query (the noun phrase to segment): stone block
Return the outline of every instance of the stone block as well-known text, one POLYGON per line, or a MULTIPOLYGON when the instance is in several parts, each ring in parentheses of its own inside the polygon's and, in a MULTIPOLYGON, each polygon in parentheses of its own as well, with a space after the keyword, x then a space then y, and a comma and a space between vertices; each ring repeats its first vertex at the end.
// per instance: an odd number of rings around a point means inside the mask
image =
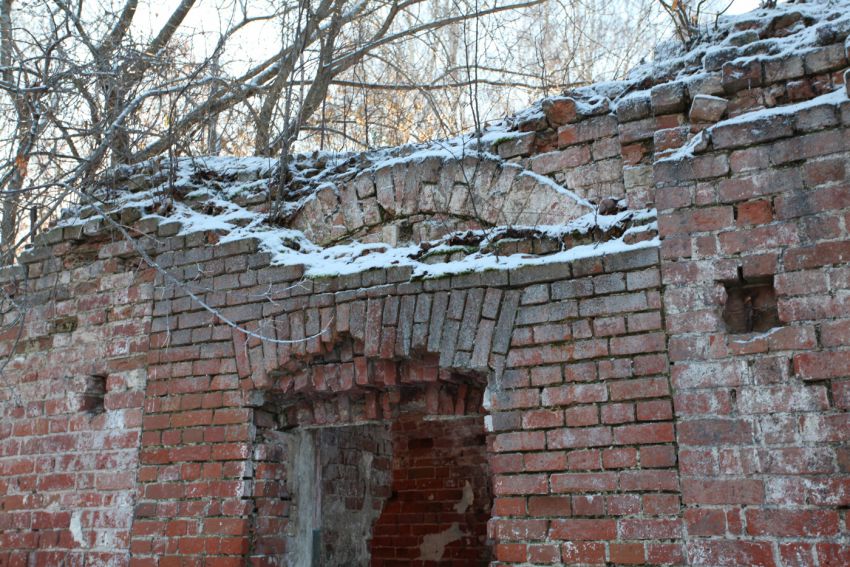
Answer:
POLYGON ((27 274, 27 267, 24 265, 10 265, 6 266, 0 267, 0 284, 6 284, 12 282, 18 282, 24 280, 27 274))
POLYGON ((514 157, 528 155, 532 153, 536 137, 536 133, 532 132, 527 132, 503 141, 497 144, 497 151, 500 157, 504 159, 509 159, 514 157))
POLYGON ((466 301, 457 343, 458 350, 469 351, 473 351, 476 330, 480 319, 482 303, 484 296, 484 288, 473 288, 467 294, 466 301))
POLYGON ((650 92, 651 102, 653 113, 656 115, 677 113, 685 110, 687 102, 687 91, 683 82, 670 82, 654 86, 650 92))
POLYGON ((552 281, 571 278, 571 269, 569 263, 551 263, 548 264, 525 266, 517 268, 510 272, 509 277, 511 286, 526 285, 532 283, 552 281))
POLYGON ((651 140, 654 134, 656 127, 656 122, 654 118, 649 117, 642 119, 620 124, 618 128, 620 143, 624 145, 643 140, 651 140))
POLYGON ((652 247, 610 255, 606 255, 603 259, 606 272, 626 271, 658 265, 659 261, 659 257, 658 248, 652 247))
POLYGON ((838 125, 839 119, 836 106, 832 104, 824 104, 816 106, 804 108, 796 114, 796 130, 803 132, 809 132, 832 127, 838 125))
POLYGON ((730 93, 734 93, 741 90, 757 87, 763 85, 763 70, 762 61, 755 59, 740 61, 734 61, 723 64, 722 69, 722 84, 725 92, 730 93))
POLYGON ((793 135, 794 129, 794 117, 790 115, 769 115, 759 118, 726 124, 722 123, 712 128, 711 133, 712 141, 715 149, 721 149, 753 145, 793 135))
POLYGON ((588 163, 591 158, 590 146, 582 145, 567 148, 563 150, 536 155, 530 161, 530 168, 535 172, 544 175, 560 172, 588 163))
POLYGON ((618 102, 616 108, 616 115, 620 123, 630 122, 643 119, 651 116, 652 112, 651 100, 649 95, 644 92, 628 95, 618 102))
POLYGON ((710 49, 703 58, 703 66, 706 71, 717 71, 722 69, 723 65, 739 56, 741 50, 731 45, 730 47, 710 49))
POLYGON ((767 59, 764 62, 764 81, 766 85, 770 84, 799 78, 805 75, 802 56, 794 55, 780 57, 767 59))
POLYGON ((710 72, 691 77, 686 80, 686 85, 688 92, 688 96, 692 99, 701 94, 710 95, 719 95, 724 93, 722 82, 722 74, 719 72, 710 72))
POLYGON ((592 143, 591 149, 593 160, 600 160, 621 155, 621 146, 617 137, 609 137, 598 140, 592 143))
POLYGON ((442 336, 443 329, 446 317, 449 299, 449 292, 439 292, 434 295, 429 325, 427 348, 429 352, 439 352, 442 336))
POLYGON ((517 290, 506 291, 503 297, 498 320, 494 331, 492 351, 497 354, 506 354, 510 345, 516 313, 519 306, 521 292, 517 290))
POLYGON ((554 98, 547 98, 542 101, 541 105, 544 114, 550 125, 556 127, 577 121, 578 116, 576 103, 574 99, 565 97, 558 97, 554 98))
POLYGON ((836 44, 814 49, 804 55, 804 67, 807 74, 816 74, 828 72, 846 67, 847 63, 847 58, 844 45, 836 43, 836 44))
POLYGON ((728 101, 724 98, 707 95, 697 95, 693 100, 689 114, 689 118, 691 122, 717 122, 723 117, 727 110, 728 106, 728 101))
POLYGON ((574 124, 569 124, 561 127, 558 131, 558 143, 560 147, 568 146, 597 140, 603 138, 617 135, 617 119, 611 115, 602 115, 593 117, 574 124))
POLYGON ((625 166, 623 169, 624 186, 627 191, 633 187, 646 186, 652 185, 653 181, 653 169, 651 165, 638 165, 636 166, 625 166))

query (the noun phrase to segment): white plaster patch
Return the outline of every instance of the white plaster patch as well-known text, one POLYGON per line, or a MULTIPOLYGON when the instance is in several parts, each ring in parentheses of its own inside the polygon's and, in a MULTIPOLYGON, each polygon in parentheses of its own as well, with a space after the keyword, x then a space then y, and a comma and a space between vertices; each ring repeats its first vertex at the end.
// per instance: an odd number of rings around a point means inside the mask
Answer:
POLYGON ((69 529, 73 539, 79 546, 84 548, 87 547, 85 539, 82 532, 81 520, 82 512, 78 510, 73 513, 70 522, 69 529))
POLYGON ((473 503, 474 499, 474 493, 470 484, 469 481, 465 481, 461 500, 454 506, 454 510, 459 514, 464 514, 469 508, 473 503))
POLYGON ((126 427, 123 410, 108 410, 106 413, 106 429, 123 429, 126 427))
POLYGON ((464 534, 459 525, 456 521, 448 529, 438 533, 425 535, 421 544, 419 560, 428 561, 441 561, 447 545, 462 538, 464 534))
POLYGON ((124 380, 126 384, 127 389, 134 390, 143 390, 146 384, 147 378, 145 369, 137 369, 135 370, 127 371, 122 374, 124 380))

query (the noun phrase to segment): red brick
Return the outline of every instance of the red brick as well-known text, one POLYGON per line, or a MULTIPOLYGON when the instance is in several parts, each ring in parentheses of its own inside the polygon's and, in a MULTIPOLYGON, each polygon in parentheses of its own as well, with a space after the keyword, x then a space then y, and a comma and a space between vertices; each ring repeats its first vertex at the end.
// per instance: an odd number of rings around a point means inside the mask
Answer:
POLYGON ((681 534, 681 524, 679 519, 626 518, 618 521, 618 531, 621 538, 628 540, 640 540, 677 539, 681 534))
POLYGON ((566 564, 587 564, 592 565, 605 564, 606 559, 605 548, 605 544, 592 542, 568 542, 562 546, 562 561, 566 564))
POLYGON ((583 404, 608 401, 608 393, 604 384, 569 384, 564 386, 544 388, 541 400, 544 406, 554 406, 578 404, 583 404))
POLYGON ((608 515, 615 516, 632 515, 639 514, 641 507, 641 500, 640 495, 634 494, 612 494, 606 496, 606 507, 608 515))
POLYGON ((524 467, 527 472, 550 471, 563 470, 567 465, 565 452, 536 452, 534 453, 528 453, 524 454, 524 467))
POLYGON ((522 428, 527 429, 552 428, 564 425, 564 412, 561 410, 531 410, 523 413, 522 420, 522 428))
POLYGON ((556 493, 573 492, 595 492, 612 491, 616 489, 617 485, 617 477, 615 473, 568 473, 566 474, 555 474, 551 475, 550 480, 552 491, 556 493))
POLYGON ((524 516, 526 513, 526 502, 525 498, 495 498, 493 502, 493 516, 524 516))
POLYGON ((544 474, 529 474, 525 475, 513 475, 509 476, 499 475, 495 476, 494 481, 494 494, 499 495, 532 494, 544 494, 548 492, 548 487, 547 476, 544 474))
POLYGON ((768 199, 763 199, 740 203, 737 207, 737 217, 736 222, 738 226, 758 225, 770 223, 773 219, 772 202, 768 199))
POLYGON ((707 566, 731 566, 746 565, 750 567, 776 567, 773 555, 772 544, 767 542, 758 542, 723 540, 701 540, 687 543, 687 553, 689 557, 697 559, 691 565, 707 566))
POLYGON ((570 497, 552 496, 533 496, 528 499, 528 513, 533 516, 540 517, 568 517, 572 515, 570 497))
POLYGON ((762 482, 758 480, 702 480, 682 479, 682 486, 683 501, 687 504, 706 504, 710 505, 727 504, 758 504, 764 501, 764 488, 762 482))
POLYGON ((840 351, 836 352, 812 352, 795 355, 793 358, 794 369, 795 373, 805 380, 817 380, 850 376, 850 351, 840 351))
POLYGON ((610 427, 589 427, 584 428, 553 430, 547 432, 547 448, 552 449, 579 448, 602 446, 606 446, 611 444, 613 440, 610 427))
POLYGON ((693 536, 721 536, 726 534, 726 514, 724 510, 714 509, 692 509, 685 510, 683 517, 689 534, 693 536))
POLYGON ((525 544, 517 544, 513 543, 509 544, 503 543, 499 543, 495 545, 495 555, 497 560, 507 562, 513 562, 524 563, 527 558, 525 544))
POLYGON ((556 540, 578 541, 599 540, 612 540, 616 538, 616 523, 614 520, 602 519, 557 519, 552 520, 549 531, 549 537, 556 540))
POLYGON ((677 471, 673 470, 631 470, 620 473, 620 484, 621 490, 630 491, 678 491, 679 481, 677 471))
POLYGON ((634 404, 628 403, 618 403, 616 404, 608 404, 601 406, 602 423, 609 424, 615 424, 631 422, 635 421, 635 409, 634 404))
POLYGON ((613 382, 609 386, 611 397, 613 401, 660 397, 669 395, 669 386, 666 377, 660 377, 656 378, 647 378, 613 382))
POLYGON ((643 495, 641 498, 645 514, 656 515, 678 515, 680 511, 680 498, 678 494, 653 494, 649 493, 643 495))
POLYGON ((650 543, 646 545, 647 549, 647 559, 650 564, 657 565, 682 565, 686 563, 685 556, 681 544, 675 543, 650 543))
POLYGON ((728 232, 723 232, 718 235, 721 250, 727 254, 736 254, 746 251, 773 249, 796 244, 799 240, 796 225, 785 223, 787 224, 774 224, 746 229, 738 229, 728 232))
POLYGON ((567 452, 567 469, 575 471, 597 470, 601 469, 600 452, 598 449, 591 449, 589 450, 573 450, 567 452))
POLYGON ((820 561, 820 565, 824 567, 841 567, 850 564, 850 545, 838 543, 818 543, 816 546, 818 557, 820 561))
POLYGON ((636 404, 637 416, 638 421, 655 421, 672 419, 672 408, 670 400, 654 400, 639 402, 636 404))
POLYGON ((626 425, 614 427, 614 443, 630 445, 633 444, 644 444, 665 443, 674 441, 674 432, 672 423, 650 423, 646 424, 626 425))
POLYGON ((549 564, 558 563, 560 560, 560 550, 557 545, 549 544, 543 545, 531 545, 528 549, 528 559, 535 564, 549 564))
POLYGON ((689 234, 699 232, 715 231, 735 225, 733 207, 727 206, 718 206, 685 210, 677 210, 673 212, 659 215, 659 231, 666 236, 681 233, 689 234))
POLYGON ((805 537, 831 536, 837 534, 839 530, 839 516, 836 511, 828 510, 817 511, 805 510, 775 510, 754 509, 746 511, 747 525, 747 532, 754 536, 805 537))
POLYGON ((540 450, 545 449, 546 441, 545 433, 540 431, 519 432, 503 433, 496 436, 493 447, 495 452, 531 451, 540 450))
POLYGON ((546 538, 548 520, 536 519, 493 519, 493 531, 496 538, 503 541, 515 541, 542 540, 546 538))
POLYGON ((645 468, 658 468, 671 467, 676 464, 676 451, 674 446, 670 445, 658 445, 654 446, 649 446, 641 447, 640 452, 641 466, 645 468))
POLYGON ((839 321, 830 321, 824 322, 821 326, 821 342, 824 347, 832 347, 850 345, 850 320, 841 320, 839 321))
POLYGON ((565 422, 568 427, 579 427, 591 425, 595 425, 599 422, 598 415, 598 411, 595 405, 584 405, 569 408, 564 411, 565 422))
POLYGON ((637 465, 637 450, 632 448, 616 448, 614 449, 607 449, 602 451, 602 464, 605 469, 615 469, 630 468, 637 465))
POLYGON ((645 561, 645 550, 643 544, 631 543, 623 543, 619 544, 610 544, 609 555, 611 561, 617 564, 629 564, 642 565, 645 561))
POLYGON ((845 241, 841 242, 831 242, 821 243, 805 247, 788 249, 784 256, 784 262, 786 270, 790 271, 815 268, 832 264, 845 264, 850 261, 850 241, 845 241))
POLYGON ((846 160, 842 158, 831 158, 823 160, 807 162, 803 168, 804 181, 807 187, 814 187, 824 184, 843 181, 847 178, 846 167, 846 160))

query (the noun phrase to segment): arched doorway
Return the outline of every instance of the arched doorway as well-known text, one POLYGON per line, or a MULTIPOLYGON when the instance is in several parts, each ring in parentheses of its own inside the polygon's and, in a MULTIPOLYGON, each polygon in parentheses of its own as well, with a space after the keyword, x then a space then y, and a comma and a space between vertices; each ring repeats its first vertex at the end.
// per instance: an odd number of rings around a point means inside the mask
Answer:
MULTIPOLYGON (((487 565, 492 557, 486 531, 493 497, 482 402, 485 383, 483 378, 438 369, 436 356, 402 362, 368 361, 365 368, 370 378, 358 387, 304 398, 287 412, 294 419, 339 412, 332 409, 342 404, 353 418, 348 422, 291 424, 287 432, 288 446, 287 494, 291 500, 286 550, 291 564, 300 567, 434 566, 487 565)), ((337 374, 326 367, 319 371, 325 376, 337 374)))

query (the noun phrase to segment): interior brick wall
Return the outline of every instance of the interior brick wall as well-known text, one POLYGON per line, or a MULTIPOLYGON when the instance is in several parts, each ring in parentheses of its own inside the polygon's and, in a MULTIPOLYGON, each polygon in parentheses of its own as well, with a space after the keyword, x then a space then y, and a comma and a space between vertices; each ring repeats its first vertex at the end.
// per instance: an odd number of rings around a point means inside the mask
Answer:
POLYGON ((491 555, 487 540, 487 526, 492 500, 485 430, 482 414, 444 420, 430 420, 422 413, 408 413, 393 423, 393 454, 391 494, 373 528, 371 543, 371 565, 375 567, 406 566, 423 566, 435 564, 463 566, 488 565, 491 555))

